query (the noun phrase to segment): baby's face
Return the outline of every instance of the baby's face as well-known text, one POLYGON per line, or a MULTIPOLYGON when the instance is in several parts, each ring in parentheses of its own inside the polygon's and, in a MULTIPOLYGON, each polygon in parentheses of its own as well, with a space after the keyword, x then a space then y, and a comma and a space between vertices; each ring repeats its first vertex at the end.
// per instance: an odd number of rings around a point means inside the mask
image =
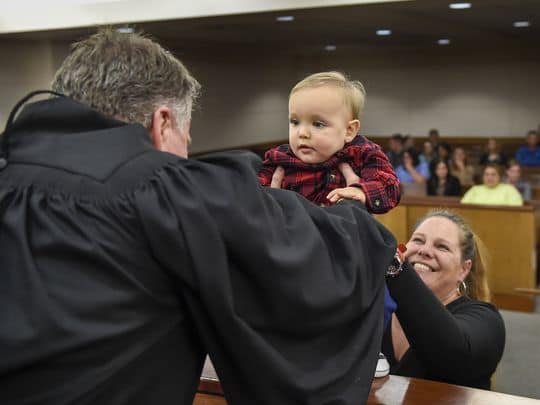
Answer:
POLYGON ((303 162, 311 164, 321 163, 327 160, 344 147, 345 143, 351 141, 356 135, 356 129, 351 128, 352 117, 341 90, 332 86, 321 86, 319 87, 301 89, 292 94, 289 100, 289 144, 294 154, 303 162))

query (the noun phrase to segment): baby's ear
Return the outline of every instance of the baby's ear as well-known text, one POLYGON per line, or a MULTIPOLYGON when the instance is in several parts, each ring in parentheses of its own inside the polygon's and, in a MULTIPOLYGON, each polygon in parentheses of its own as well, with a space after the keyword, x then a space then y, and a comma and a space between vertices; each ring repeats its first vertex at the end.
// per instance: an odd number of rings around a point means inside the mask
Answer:
POLYGON ((360 121, 357 119, 348 122, 345 140, 347 142, 351 142, 358 133, 360 129, 360 121))

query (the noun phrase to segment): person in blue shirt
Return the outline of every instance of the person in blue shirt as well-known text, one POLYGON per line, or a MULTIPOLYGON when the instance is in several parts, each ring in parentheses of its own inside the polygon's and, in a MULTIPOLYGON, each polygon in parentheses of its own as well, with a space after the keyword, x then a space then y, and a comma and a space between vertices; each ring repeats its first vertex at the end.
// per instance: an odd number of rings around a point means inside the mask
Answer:
POLYGON ((521 167, 519 163, 515 160, 511 160, 508 164, 506 171, 506 175, 503 179, 503 183, 510 184, 514 186, 519 192, 524 200, 532 200, 532 190, 531 183, 521 177, 521 167))
POLYGON ((430 176, 429 165, 425 162, 420 162, 419 155, 415 148, 408 148, 403 153, 403 163, 399 166, 395 170, 399 180, 402 183, 414 183, 425 184, 430 176))
POLYGON ((532 130, 527 133, 526 140, 526 145, 521 146, 518 150, 516 154, 516 160, 523 166, 540 166, 540 148, 538 145, 538 132, 533 130, 532 130))

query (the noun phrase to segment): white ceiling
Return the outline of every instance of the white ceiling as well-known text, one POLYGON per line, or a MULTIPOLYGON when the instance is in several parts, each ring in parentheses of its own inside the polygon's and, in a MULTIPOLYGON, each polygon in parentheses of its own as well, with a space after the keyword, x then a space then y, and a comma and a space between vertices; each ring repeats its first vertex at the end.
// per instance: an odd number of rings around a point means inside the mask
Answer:
MULTIPOLYGON (((132 21, 131 26, 145 31, 166 44, 172 45, 176 49, 219 49, 224 52, 246 48, 255 48, 270 51, 275 48, 283 51, 289 49, 295 53, 310 52, 323 52, 325 45, 336 45, 337 51, 354 47, 398 49, 427 49, 438 47, 437 40, 443 38, 451 39, 451 47, 473 49, 488 48, 495 49, 523 49, 530 55, 540 55, 540 0, 472 0, 472 8, 465 10, 451 10, 448 6, 449 0, 418 0, 414 1, 354 5, 267 12, 196 18, 176 19, 164 21, 139 23, 132 21), (374 32, 381 28, 392 29, 393 35, 379 38, 374 32), (276 16, 285 15, 294 15, 295 20, 291 22, 276 22, 276 16), (531 26, 524 28, 513 28, 513 21, 529 21, 531 26)), ((5 34, 0 37, 22 39, 46 39, 68 41, 76 40, 93 32, 95 28, 82 28, 39 32, 5 34)))

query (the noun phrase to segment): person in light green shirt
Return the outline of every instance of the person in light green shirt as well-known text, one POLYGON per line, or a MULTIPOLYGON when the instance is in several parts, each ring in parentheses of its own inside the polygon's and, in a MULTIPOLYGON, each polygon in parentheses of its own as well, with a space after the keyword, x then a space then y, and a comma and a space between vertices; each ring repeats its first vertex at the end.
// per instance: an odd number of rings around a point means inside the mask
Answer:
POLYGON ((483 171, 483 184, 471 187, 465 194, 461 200, 461 203, 495 205, 523 206, 523 200, 518 190, 513 185, 501 183, 501 169, 498 165, 492 164, 487 164, 483 171))

